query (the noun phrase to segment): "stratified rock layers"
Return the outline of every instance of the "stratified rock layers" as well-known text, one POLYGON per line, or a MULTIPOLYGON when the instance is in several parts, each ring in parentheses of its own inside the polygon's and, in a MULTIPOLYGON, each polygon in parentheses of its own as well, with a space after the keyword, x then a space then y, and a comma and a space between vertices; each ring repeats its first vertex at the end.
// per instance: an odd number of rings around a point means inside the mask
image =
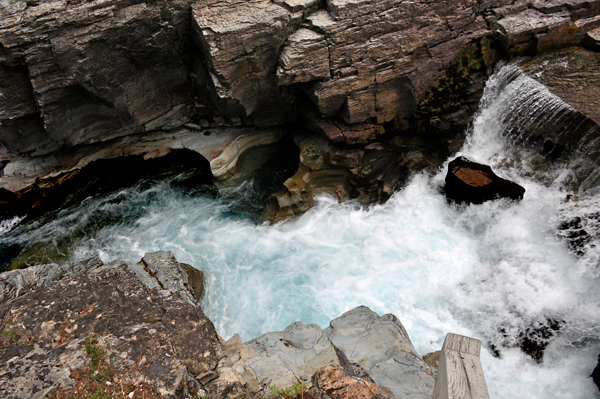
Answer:
POLYGON ((15 0, 0 8, 0 68, 2 72, 0 104, 0 140, 12 153, 43 154, 53 151, 64 145, 73 146, 156 129, 162 127, 177 126, 189 121, 192 99, 187 78, 188 72, 185 50, 189 43, 187 38, 190 24, 190 1, 176 0, 167 5, 160 1, 138 1, 118 2, 99 0, 88 2, 49 2, 31 3, 15 0))
POLYGON ((466 43, 490 34, 482 17, 475 12, 476 2, 465 1, 442 4, 418 2, 407 5, 394 0, 376 1, 328 1, 325 8, 319 8, 317 1, 273 2, 266 0, 254 0, 239 2, 199 2, 194 5, 194 37, 206 60, 207 71, 197 70, 198 75, 210 76, 209 89, 218 108, 224 115, 249 117, 257 124, 280 122, 296 117, 284 113, 295 99, 286 98, 286 85, 302 84, 297 89, 310 99, 317 112, 312 118, 333 118, 343 125, 365 124, 358 137, 346 136, 342 127, 341 138, 326 128, 322 130, 334 141, 364 142, 375 137, 381 129, 374 129, 367 123, 374 123, 380 126, 395 119, 404 120, 413 115, 418 102, 443 75, 445 67, 455 62, 466 43))
MULTIPOLYGON (((503 56, 530 55, 567 45, 591 41, 600 25, 600 0, 493 0, 489 1, 459 0, 445 2, 386 0, 177 0, 168 4, 159 0, 117 2, 113 0, 34 2, 7 0, 0 7, 0 187, 20 195, 36 182, 80 169, 85 160, 124 156, 123 141, 161 141, 164 145, 137 147, 135 154, 153 157, 169 152, 169 148, 191 148, 173 141, 186 134, 191 142, 203 142, 193 135, 227 134, 226 152, 214 154, 212 142, 209 157, 217 183, 229 184, 244 175, 243 165, 256 165, 253 159, 274 155, 266 148, 288 133, 286 127, 266 141, 260 138, 231 142, 230 129, 280 128, 287 123, 294 123, 293 131, 318 133, 329 142, 355 146, 340 152, 365 151, 372 143, 387 150, 394 135, 419 137, 440 148, 442 157, 454 152, 477 107, 489 69, 503 56), (248 155, 250 146, 257 156, 248 155), (97 143, 107 144, 98 151, 97 143)), ((345 183, 362 177, 330 163, 326 169, 340 169, 332 173, 310 168, 307 192, 318 192, 332 180, 338 197, 358 196, 385 200, 403 178, 386 172, 365 183, 377 188, 370 189, 345 183)), ((425 167, 429 162, 411 162, 412 155, 404 154, 389 162, 389 172, 402 163, 425 167)), ((195 147, 203 157, 207 149, 195 147)))

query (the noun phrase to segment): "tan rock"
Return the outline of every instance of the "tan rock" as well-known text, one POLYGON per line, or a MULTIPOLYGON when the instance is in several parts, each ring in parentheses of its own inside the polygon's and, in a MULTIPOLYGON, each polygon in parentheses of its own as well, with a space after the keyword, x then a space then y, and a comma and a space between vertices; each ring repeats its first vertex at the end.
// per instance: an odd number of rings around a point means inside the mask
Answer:
POLYGON ((325 36, 308 29, 300 29, 292 34, 284 46, 279 59, 277 71, 278 85, 285 85, 329 78, 329 51, 325 40, 325 36))

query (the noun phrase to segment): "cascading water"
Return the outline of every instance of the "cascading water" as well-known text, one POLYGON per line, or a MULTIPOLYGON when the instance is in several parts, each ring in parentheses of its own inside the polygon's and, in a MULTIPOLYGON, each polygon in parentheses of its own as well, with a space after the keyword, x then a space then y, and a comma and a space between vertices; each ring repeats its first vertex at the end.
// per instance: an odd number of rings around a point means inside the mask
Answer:
POLYGON ((596 197, 567 201, 563 187, 578 179, 568 168, 569 162, 550 165, 543 156, 522 146, 517 139, 548 124, 560 124, 570 108, 513 66, 503 66, 490 80, 468 140, 459 154, 490 165, 502 176, 516 181, 527 189, 522 203, 500 200, 469 206, 448 204, 442 192, 445 169, 433 176, 418 174, 385 204, 364 208, 352 202, 339 204, 331 198, 321 197, 317 206, 299 218, 273 226, 258 225, 249 217, 237 211, 234 199, 253 191, 251 181, 220 196, 183 194, 166 183, 140 185, 111 194, 87 199, 78 207, 62 210, 50 223, 16 226, 18 219, 0 224, 0 235, 6 246, 71 238, 66 245, 73 260, 99 254, 106 262, 117 258, 136 262, 145 252, 161 249, 174 252, 177 258, 207 272, 207 292, 202 305, 221 336, 226 338, 237 332, 246 340, 274 330, 281 330, 295 320, 326 326, 329 320, 358 305, 366 305, 380 313, 393 313, 400 318, 420 354, 439 350, 447 331, 480 338, 486 347, 481 356, 490 393, 495 398, 583 398, 600 397, 590 377, 600 350, 600 295, 597 290, 600 274, 594 233, 583 240, 579 257, 568 247, 568 232, 580 227, 563 224, 579 216, 581 229, 593 230, 594 219, 589 217, 600 210, 596 197), (541 364, 517 348, 528 340, 548 344, 541 364))

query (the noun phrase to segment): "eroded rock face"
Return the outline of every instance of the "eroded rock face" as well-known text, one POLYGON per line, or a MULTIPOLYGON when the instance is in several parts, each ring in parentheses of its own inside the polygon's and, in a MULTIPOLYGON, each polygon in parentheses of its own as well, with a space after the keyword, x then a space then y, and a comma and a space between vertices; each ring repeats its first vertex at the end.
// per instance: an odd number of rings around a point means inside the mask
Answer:
POLYGON ((0 274, 4 301, 0 305, 0 314, 4 323, 9 323, 14 333, 13 339, 2 339, 0 347, 1 368, 0 389, 3 397, 30 398, 35 394, 48 393, 60 387, 70 390, 73 386, 71 371, 86 367, 90 362, 83 349, 90 334, 104 347, 113 365, 126 385, 144 383, 155 388, 163 397, 171 398, 178 397, 184 390, 202 389, 196 378, 214 369, 220 356, 220 344, 213 326, 203 312, 189 287, 184 269, 169 252, 148 253, 138 265, 116 262, 104 265, 98 257, 70 267, 50 267, 46 265, 0 274))
POLYGON ((7 190, 0 193, 0 213, 7 209, 13 213, 29 213, 32 208, 39 208, 32 213, 38 213, 56 203, 60 204, 66 195, 85 188, 88 196, 118 188, 118 181, 124 186, 134 184, 138 179, 160 177, 164 175, 174 176, 184 171, 194 173, 193 185, 210 185, 214 182, 224 186, 238 183, 278 153, 280 140, 286 135, 281 127, 263 128, 217 127, 196 131, 184 128, 169 132, 162 131, 128 136, 104 142, 78 147, 72 151, 65 151, 37 157, 4 155, 8 161, 0 182, 0 189, 7 190))
POLYGON ((501 178, 496 175, 489 166, 473 162, 463 157, 459 157, 448 164, 448 170, 445 189, 447 198, 454 201, 479 204, 483 202, 499 198, 507 198, 515 200, 521 200, 525 192, 524 188, 513 182, 501 178))
POLYGON ((12 153, 37 155, 52 152, 64 145, 73 146, 156 129, 180 126, 190 120, 192 97, 187 77, 186 52, 190 22, 189 0, 177 0, 166 6, 160 1, 131 1, 51 2, 29 3, 18 0, 11 0, 0 6, 0 41, 2 48, 0 59, 0 87, 3 94, 0 98, 0 140, 12 153))
MULTIPOLYGON (((35 179, 70 173, 88 160, 130 155, 124 149, 149 157, 161 157, 172 149, 191 146, 178 143, 182 130, 204 132, 220 129, 225 145, 207 144, 210 157, 197 149, 208 161, 215 159, 216 180, 229 180, 243 162, 251 165, 270 154, 260 138, 252 157, 245 142, 237 141, 227 151, 219 152, 231 142, 230 129, 251 129, 298 122, 331 142, 354 145, 357 151, 373 152, 366 147, 399 133, 458 143, 477 106, 488 73, 501 56, 533 54, 591 39, 600 25, 600 0, 575 1, 499 0, 488 1, 460 0, 445 2, 416 1, 409 4, 395 0, 233 0, 178 0, 174 3, 128 1, 118 4, 111 0, 41 3, 10 0, 0 5, 0 143, 0 187, 13 192, 34 185, 35 179), (98 152, 98 142, 107 143, 98 152), (148 148, 153 140, 159 145, 148 148)), ((325 169, 340 169, 330 173, 312 169, 301 174, 289 191, 307 191, 300 180, 308 180, 313 187, 325 187, 341 199, 352 198, 353 174, 330 165, 325 169)), ((375 178, 383 192, 369 197, 385 197, 391 180, 386 176, 375 178)), ((405 165, 419 162, 419 153, 405 156, 405 165)))
POLYGON ((319 135, 298 133, 294 136, 300 152, 300 165, 296 173, 285 181, 281 190, 273 195, 266 217, 270 222, 275 222, 299 215, 305 212, 315 204, 315 197, 325 194, 341 201, 357 198, 364 204, 385 202, 394 192, 400 188, 411 174, 417 171, 433 171, 440 163, 440 150, 434 146, 414 137, 395 137, 390 140, 375 142, 358 148, 330 142, 319 135))
MULTIPOLYGON (((375 131, 381 131, 385 122, 405 120, 414 113, 417 104, 444 74, 444 67, 455 62, 465 44, 490 34, 482 17, 477 15, 475 1, 454 2, 443 6, 417 2, 408 7, 391 0, 374 2, 316 1, 275 2, 257 0, 241 2, 199 2, 194 7, 194 38, 206 58, 205 67, 196 62, 196 74, 204 76, 216 105, 224 115, 251 117, 256 124, 293 119, 295 115, 273 116, 274 111, 283 112, 290 104, 289 93, 281 88, 298 83, 318 111, 317 124, 338 124, 343 132, 358 124, 375 123, 375 131)), ((368 141, 371 129, 356 129, 368 141)), ((343 134, 343 142, 361 142, 343 134)))

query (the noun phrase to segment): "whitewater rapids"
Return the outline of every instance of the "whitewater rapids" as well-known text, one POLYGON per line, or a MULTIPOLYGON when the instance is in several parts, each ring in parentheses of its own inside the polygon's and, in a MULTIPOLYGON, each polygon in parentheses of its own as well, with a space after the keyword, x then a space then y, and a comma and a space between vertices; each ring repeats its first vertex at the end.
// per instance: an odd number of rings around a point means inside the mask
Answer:
POLYGON ((568 168, 547 167, 541 172, 535 165, 536 155, 516 144, 514 138, 507 134, 507 113, 521 91, 541 90, 541 95, 557 101, 525 75, 506 77, 509 71, 501 69, 488 83, 482 105, 460 155, 490 165, 502 177, 512 179, 527 189, 522 203, 501 200, 470 206, 448 204, 442 192, 446 167, 433 176, 418 174, 385 204, 366 208, 352 202, 340 204, 328 197, 320 198, 317 206, 297 219, 272 226, 256 224, 250 217, 235 211, 233 198, 251 190, 252 181, 224 196, 185 195, 166 184, 142 185, 85 200, 81 206, 61 211, 52 222, 34 227, 16 226, 17 220, 0 223, 0 239, 18 242, 39 242, 72 235, 74 230, 86 231, 82 226, 99 225, 74 239, 69 250, 74 260, 99 255, 106 262, 117 259, 137 262, 147 251, 171 250, 179 260, 206 272, 206 294, 202 306, 223 339, 238 332, 245 341, 270 331, 280 330, 297 320, 326 327, 329 320, 358 305, 366 305, 380 314, 393 313, 402 321, 420 355, 440 349, 446 333, 452 332, 481 339, 486 349, 491 343, 501 350, 499 359, 484 348, 481 358, 492 398, 599 398, 600 393, 589 377, 600 351, 600 307, 598 256, 593 242, 581 258, 572 253, 556 228, 564 219, 581 211, 582 204, 597 212, 600 208, 593 196, 576 205, 565 202, 564 182, 573 179, 568 168), (538 364, 511 344, 526 327, 548 317, 565 321, 559 335, 547 347, 543 363, 538 364))

